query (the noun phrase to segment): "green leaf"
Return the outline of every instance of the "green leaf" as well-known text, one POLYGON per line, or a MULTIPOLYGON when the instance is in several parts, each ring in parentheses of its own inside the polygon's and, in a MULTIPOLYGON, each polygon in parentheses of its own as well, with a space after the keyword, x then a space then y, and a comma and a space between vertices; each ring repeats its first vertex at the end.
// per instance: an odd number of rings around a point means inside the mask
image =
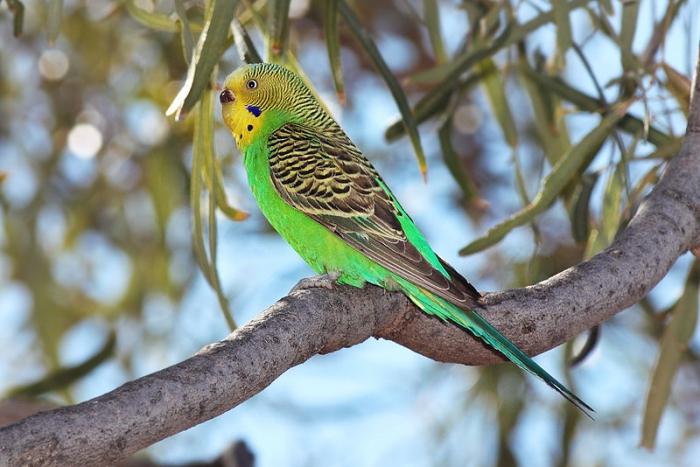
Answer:
POLYGON ((271 0, 268 5, 269 18, 268 39, 269 48, 268 51, 268 57, 272 62, 284 56, 289 30, 289 16, 290 0, 271 0))
POLYGON ((107 339, 101 348, 97 352, 82 363, 78 365, 56 369, 37 381, 29 384, 9 389, 4 396, 8 398, 17 397, 35 397, 48 392, 63 389, 87 375, 113 355, 116 342, 116 335, 114 331, 111 331, 107 339))
POLYGON ((606 14, 610 16, 614 14, 614 11, 613 6, 611 0, 599 0, 601 11, 605 12, 606 14))
MULTIPOLYGON (((470 91, 474 87, 483 79, 488 75, 481 73, 475 73, 470 75, 466 78, 460 81, 459 85, 452 93, 445 96, 443 100, 430 103, 420 102, 416 105, 412 111, 418 124, 422 123, 442 112, 452 96, 470 91)), ((405 133, 405 126, 402 120, 398 120, 390 125, 385 131, 385 139, 388 141, 394 141, 405 133)))
POLYGON ((651 378, 642 425, 641 446, 650 449, 654 449, 659 424, 672 389, 672 384, 682 359, 696 328, 698 316, 698 294, 700 283, 700 262, 695 261, 689 272, 684 291, 678 303, 674 308, 671 317, 670 322, 666 327, 660 341, 660 349, 657 362, 651 378))
POLYGON ((571 47, 573 42, 571 29, 570 14, 569 8, 566 0, 553 0, 553 6, 554 20, 557 27, 557 55, 559 64, 563 67, 566 53, 571 47))
POLYGON ((537 73, 531 67, 526 57, 522 55, 519 60, 518 69, 522 84, 528 94, 534 114, 534 122, 539 138, 539 142, 550 164, 554 165, 565 152, 570 148, 570 144, 568 131, 558 96, 554 95, 551 90, 532 80, 527 78, 526 72, 537 73))
POLYGON ((346 100, 341 60, 341 54, 338 29, 337 27, 338 21, 338 0, 329 0, 325 3, 324 26, 324 31, 330 66, 338 99, 342 105, 346 100))
POLYGON ((374 42, 353 11, 344 0, 340 0, 340 12, 352 32, 372 61, 375 67, 389 88, 399 109, 410 138, 419 164, 419 168, 424 178, 427 176, 427 167, 424 153, 422 147, 415 117, 411 111, 408 101, 401 87, 393 74, 392 74, 374 42))
POLYGON ((183 52, 186 64, 190 64, 194 50, 194 39, 184 3, 184 0, 175 0, 175 8, 178 18, 177 24, 180 31, 183 52))
POLYGON ((231 312, 228 300, 222 291, 216 264, 216 222, 212 205, 215 201, 215 191, 213 187, 213 177, 206 177, 206 172, 214 173, 213 162, 213 99, 215 94, 211 91, 207 91, 199 103, 195 106, 191 190, 191 205, 193 220, 193 246, 196 259, 204 276, 216 293, 222 313, 231 331, 237 328, 231 312), (204 241, 204 230, 201 217, 201 195, 203 178, 207 180, 207 187, 209 191, 209 236, 210 260, 207 257, 204 241))
POLYGON ((212 0, 211 5, 208 9, 204 29, 200 35, 187 74, 185 82, 167 110, 166 115, 174 115, 177 120, 183 112, 188 112, 199 99, 206 88, 210 85, 212 72, 219 60, 225 49, 229 29, 237 4, 237 0, 212 0))
MULTIPOLYGON (((534 19, 522 24, 511 22, 498 37, 489 43, 483 43, 464 52, 443 67, 439 65, 440 69, 433 72, 440 73, 434 77, 440 84, 427 93, 416 105, 416 121, 424 121, 436 114, 443 108, 449 97, 458 87, 462 86, 462 75, 479 62, 486 58, 492 57, 499 51, 520 42, 532 32, 553 21, 554 17, 553 11, 538 15, 534 19), (420 120, 419 109, 423 109, 429 114, 420 120)), ((385 133, 385 137, 389 142, 404 134, 404 129, 400 122, 392 123, 385 133)), ((574 0, 566 5, 568 12, 587 4, 589 0, 574 0)))
POLYGON ((447 56, 442 37, 440 23, 441 25, 439 8, 436 0, 424 0, 423 5, 424 19, 432 47, 437 63, 443 63, 447 62, 447 56))
POLYGON ((511 148, 515 149, 518 145, 518 134, 514 119, 505 93, 504 84, 501 80, 501 75, 496 67, 495 63, 490 57, 477 64, 478 71, 484 76, 482 83, 490 104, 492 111, 502 130, 506 141, 511 148))
POLYGON ((47 15, 47 32, 49 44, 54 44, 60 32, 60 28, 62 20, 63 6, 63 0, 50 0, 47 15))
POLYGON ((7 0, 8 8, 13 14, 13 33, 14 37, 19 37, 23 30, 23 26, 24 14, 25 8, 23 3, 19 0, 7 0))
POLYGON ((675 98, 684 114, 687 116, 689 112, 691 82, 689 78, 678 71, 671 66, 664 62, 662 63, 662 67, 667 77, 667 87, 670 92, 675 98))
MULTIPOLYGON (((588 112, 596 112, 605 115, 606 109, 605 104, 598 99, 590 96, 574 88, 559 78, 540 73, 530 68, 520 69, 526 77, 534 81, 543 87, 551 91, 563 99, 573 104, 581 110, 588 112)), ((622 130, 632 135, 637 135, 645 132, 646 125, 642 120, 630 114, 626 114, 618 121, 618 127, 622 130)), ((653 126, 649 125, 646 134, 646 140, 659 147, 666 146, 673 143, 675 139, 653 126)))
POLYGON ((610 245, 616 236, 620 223, 622 197, 624 182, 623 183, 624 164, 620 163, 610 172, 603 199, 602 216, 600 226, 600 235, 606 247, 610 245))
POLYGON ((125 0, 124 4, 127 10, 133 19, 147 27, 155 30, 174 33, 178 32, 178 27, 175 21, 167 15, 160 13, 147 11, 137 6, 133 0, 125 0))
POLYGON ((570 213, 572 236, 576 242, 584 242, 588 240, 590 233, 590 201, 592 192, 598 179, 598 173, 588 173, 583 176, 581 180, 580 187, 577 194, 570 213))
POLYGON ((513 229, 532 221, 534 217, 548 209, 559 194, 573 177, 580 171, 581 167, 597 153, 605 140, 610 134, 627 109, 629 103, 620 106, 602 119, 602 121, 565 155, 561 159, 544 179, 541 189, 530 204, 507 219, 491 228, 485 235, 473 241, 459 251, 459 255, 468 255, 478 252, 495 244, 503 238, 513 229))
POLYGON ((619 44, 621 48, 622 65, 625 72, 632 70, 638 66, 638 62, 635 56, 632 48, 638 20, 639 4, 639 0, 627 0, 622 3, 622 12, 621 27, 619 39, 619 44))
POLYGON ((235 18, 231 26, 233 33, 234 39, 241 61, 242 61, 248 64, 257 63, 262 63, 263 61, 252 40, 243 26, 235 18))
POLYGON ((478 197, 478 189, 460 161, 459 156, 455 150, 451 140, 452 134, 452 119, 449 115, 441 125, 438 132, 438 137, 440 145, 442 157, 448 169, 461 189, 466 200, 470 202, 478 197))

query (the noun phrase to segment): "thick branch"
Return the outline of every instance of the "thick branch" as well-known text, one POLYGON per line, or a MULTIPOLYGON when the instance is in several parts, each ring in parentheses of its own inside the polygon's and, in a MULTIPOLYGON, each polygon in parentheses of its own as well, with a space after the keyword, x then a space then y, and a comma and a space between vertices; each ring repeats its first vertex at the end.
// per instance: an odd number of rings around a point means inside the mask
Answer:
MULTIPOLYGON (((461 330, 432 319, 417 310, 403 295, 368 286, 363 290, 334 285, 326 279, 320 286, 300 287, 225 340, 176 365, 128 383, 107 394, 81 404, 40 413, 0 430, 0 465, 103 465, 115 462, 159 440, 221 414, 258 393, 288 369, 320 353, 327 353, 362 342, 370 336, 392 340, 436 360, 472 364, 485 364, 499 361, 499 357, 461 330)), ((640 299, 664 276, 680 254, 700 244, 700 100, 696 97, 691 105, 688 131, 681 151, 672 161, 650 197, 642 204, 632 221, 610 248, 591 259, 534 286, 485 296, 485 317, 530 354, 538 354, 607 319, 640 299)), ((700 95, 698 82, 694 83, 694 96, 700 95)))

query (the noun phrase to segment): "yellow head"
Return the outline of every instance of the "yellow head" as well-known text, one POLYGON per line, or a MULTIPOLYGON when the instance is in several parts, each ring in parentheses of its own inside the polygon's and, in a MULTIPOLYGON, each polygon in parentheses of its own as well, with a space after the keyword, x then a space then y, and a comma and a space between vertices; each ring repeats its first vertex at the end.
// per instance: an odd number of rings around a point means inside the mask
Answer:
POLYGON ((330 118, 322 109, 304 82, 293 72, 279 65, 264 63, 241 66, 228 76, 219 97, 221 102, 223 119, 232 132, 238 148, 242 153, 253 141, 263 141, 278 128, 288 122, 311 123, 316 120, 326 120, 330 118))

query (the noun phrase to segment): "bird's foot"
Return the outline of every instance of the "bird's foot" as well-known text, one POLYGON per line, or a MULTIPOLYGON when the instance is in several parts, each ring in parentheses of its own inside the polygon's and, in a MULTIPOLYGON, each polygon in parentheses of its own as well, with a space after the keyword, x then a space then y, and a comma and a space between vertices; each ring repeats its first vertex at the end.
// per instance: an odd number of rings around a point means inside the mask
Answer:
POLYGON ((340 276, 340 272, 333 272, 325 274, 302 279, 292 288, 292 292, 313 288, 317 288, 332 289, 334 285, 340 276))

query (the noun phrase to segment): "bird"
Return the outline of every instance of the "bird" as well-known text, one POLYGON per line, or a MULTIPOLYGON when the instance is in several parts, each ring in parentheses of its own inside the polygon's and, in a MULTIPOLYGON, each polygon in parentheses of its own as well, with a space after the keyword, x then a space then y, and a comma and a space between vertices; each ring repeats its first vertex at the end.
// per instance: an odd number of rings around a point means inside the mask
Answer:
POLYGON ((230 130, 243 160, 252 193, 262 213, 271 225, 310 266, 317 274, 328 274, 341 284, 362 288, 367 283, 392 291, 401 291, 423 312, 460 327, 477 337, 523 370, 537 376, 589 417, 593 409, 553 377, 502 334, 481 315, 480 294, 461 274, 437 255, 374 167, 324 107, 299 75, 283 66, 269 62, 241 65, 226 78, 219 96, 224 123, 230 130))

